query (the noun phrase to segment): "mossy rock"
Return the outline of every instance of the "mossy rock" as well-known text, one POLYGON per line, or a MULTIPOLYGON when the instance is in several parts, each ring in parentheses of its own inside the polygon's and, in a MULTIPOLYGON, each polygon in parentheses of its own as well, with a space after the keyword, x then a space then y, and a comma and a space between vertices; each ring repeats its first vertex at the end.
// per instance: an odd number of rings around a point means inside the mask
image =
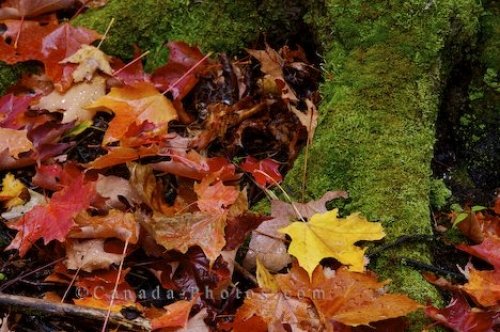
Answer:
MULTIPOLYGON (((372 220, 381 220, 387 232, 387 241, 392 241, 400 236, 422 234, 432 235, 430 216, 431 192, 436 193, 436 184, 431 178, 431 163, 435 138, 435 125, 442 85, 451 61, 443 50, 449 40, 467 42, 474 38, 478 28, 481 9, 473 0, 454 0, 434 2, 422 1, 351 1, 347 4, 339 0, 328 0, 315 6, 308 18, 324 50, 324 82, 321 88, 323 99, 320 109, 321 117, 309 155, 314 162, 308 162, 306 199, 319 198, 326 190, 343 189, 349 192, 350 198, 344 207, 346 213, 360 211, 372 220)), ((401 260, 410 259, 431 263, 431 256, 426 244, 409 244, 383 253, 372 264, 381 277, 392 279, 392 290, 406 293, 423 304, 429 301, 440 304, 440 296, 434 287, 424 281, 419 272, 403 266, 401 260)), ((286 178, 284 186, 298 191, 302 187, 303 159, 302 155, 286 178)), ((412 322, 412 330, 419 331, 426 322, 422 315, 415 315, 412 322)), ((444 191, 439 191, 441 204, 444 191)))
POLYGON ((73 21, 74 25, 89 27, 103 34, 113 17, 115 21, 102 48, 105 52, 125 59, 132 58, 134 44, 144 51, 151 51, 146 63, 149 70, 163 64, 166 60, 168 52, 164 45, 168 40, 179 40, 198 45, 205 52, 213 51, 230 52, 240 51, 254 41, 259 39, 264 32, 271 31, 275 34, 281 33, 285 36, 295 28, 295 24, 301 19, 302 6, 298 0, 261 1, 257 4, 251 1, 241 0, 203 1, 169 0, 146 0, 142 1, 126 0, 110 0, 105 7, 89 11, 79 16, 73 21))

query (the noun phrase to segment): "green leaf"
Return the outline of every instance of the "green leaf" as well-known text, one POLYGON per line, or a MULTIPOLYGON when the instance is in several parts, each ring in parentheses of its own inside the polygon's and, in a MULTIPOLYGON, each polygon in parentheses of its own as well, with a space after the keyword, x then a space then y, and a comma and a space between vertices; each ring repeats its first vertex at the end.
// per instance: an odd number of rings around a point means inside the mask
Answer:
POLYGON ((454 222, 453 223, 453 227, 457 226, 457 225, 468 217, 468 213, 459 213, 456 218, 454 222))
POLYGON ((66 137, 75 137, 82 133, 83 132, 92 125, 92 121, 90 120, 86 120, 74 127, 63 136, 66 137))
POLYGON ((487 209, 486 207, 482 206, 473 206, 471 209, 472 212, 477 212, 487 209))

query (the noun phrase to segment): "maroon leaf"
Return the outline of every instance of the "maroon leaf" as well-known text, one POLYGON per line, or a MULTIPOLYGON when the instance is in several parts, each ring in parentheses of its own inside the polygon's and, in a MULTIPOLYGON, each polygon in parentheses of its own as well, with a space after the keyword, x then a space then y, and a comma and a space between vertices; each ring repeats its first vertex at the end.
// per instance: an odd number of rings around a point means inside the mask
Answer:
POLYGON ((269 184, 269 185, 273 185, 282 181, 282 176, 279 170, 279 163, 274 160, 269 158, 262 160, 258 160, 252 156, 248 156, 241 165, 241 168, 245 171, 251 173, 255 180, 259 186, 264 187, 269 184))
POLYGON ((181 99, 185 97, 198 81, 197 74, 205 68, 207 61, 203 61, 203 63, 195 68, 188 74, 186 75, 187 72, 199 62, 203 59, 203 55, 197 47, 192 47, 183 42, 169 42, 167 46, 170 52, 168 64, 157 69, 153 74, 151 78, 157 88, 164 90, 170 89, 174 99, 181 99))
POLYGON ((500 317, 500 312, 482 311, 476 308, 471 309, 464 296, 457 292, 455 292, 453 298, 447 307, 442 309, 438 309, 433 306, 427 306, 425 310, 426 315, 432 318, 440 324, 449 328, 457 332, 494 332, 493 327, 499 325, 494 321, 500 317))
POLYGON ((457 248, 468 253, 472 255, 480 258, 488 262, 496 268, 500 270, 500 238, 493 236, 487 236, 479 245, 469 246, 462 244, 457 245, 457 248))
POLYGON ((251 213, 247 213, 228 220, 226 224, 225 232, 226 244, 224 250, 233 250, 239 247, 243 242, 248 234, 259 226, 263 222, 271 219, 271 217, 263 216, 257 214, 251 213))
POLYGON ((31 101, 34 98, 31 96, 16 96, 12 94, 8 94, 0 98, 0 127, 14 129, 19 129, 23 128, 24 124, 22 120, 24 114, 27 110, 31 101))

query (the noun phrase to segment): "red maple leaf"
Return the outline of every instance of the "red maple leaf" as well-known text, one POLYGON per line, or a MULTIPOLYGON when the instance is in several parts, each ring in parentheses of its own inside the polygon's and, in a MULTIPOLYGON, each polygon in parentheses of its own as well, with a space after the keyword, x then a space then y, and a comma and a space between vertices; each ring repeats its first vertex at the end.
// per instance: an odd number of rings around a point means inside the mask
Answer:
POLYGON ((169 60, 167 64, 157 69, 152 75, 151 79, 155 86, 161 90, 170 90, 174 99, 181 99, 185 97, 198 81, 197 75, 206 65, 206 61, 202 61, 204 57, 203 55, 197 47, 192 47, 185 43, 176 41, 178 42, 169 42, 167 46, 170 52, 169 56, 169 60), (192 68, 200 62, 201 61, 203 62, 192 70, 192 68), (189 69, 192 71, 188 73, 189 69))
POLYGON ((500 318, 500 312, 482 311, 476 308, 473 311, 467 302, 464 296, 457 292, 455 292, 454 296, 448 306, 442 309, 438 309, 433 306, 427 306, 425 310, 426 315, 430 317, 439 323, 457 332, 494 332, 493 328, 495 325, 495 320, 500 318))
POLYGON ((65 23, 49 34, 43 39, 41 51, 43 57, 40 60, 45 64, 45 74, 55 82, 61 82, 61 85, 55 84, 59 91, 69 87, 72 81, 71 74, 72 70, 65 70, 65 68, 73 68, 73 65, 64 65, 59 62, 77 52, 81 45, 85 44, 89 44, 102 37, 101 35, 92 30, 79 27, 75 28, 70 23, 65 23))
POLYGON ((8 94, 0 98, 0 127, 5 128, 16 129, 20 129, 24 127, 23 118, 24 114, 27 110, 30 103, 33 98, 32 96, 16 96, 13 94, 8 94))
POLYGON ((259 186, 264 187, 269 184, 273 185, 282 181, 282 176, 279 171, 279 163, 274 160, 269 158, 262 160, 258 160, 254 157, 248 156, 241 165, 241 168, 245 171, 251 173, 255 180, 259 186))
POLYGON ((0 40, 0 60, 10 64, 31 60, 41 60, 42 56, 41 50, 43 38, 49 34, 57 28, 58 24, 57 20, 54 15, 39 21, 32 20, 28 21, 12 20, 7 20, 3 22, 6 26, 7 30, 2 34, 2 38, 0 40))
POLYGON ((0 41, 0 60, 10 64, 31 60, 36 60, 41 61, 44 65, 46 74, 55 84, 56 88, 61 91, 69 87, 72 81, 71 74, 75 67, 73 64, 59 64, 62 60, 76 52, 82 44, 89 44, 102 37, 97 32, 80 27, 76 28, 68 23, 57 25, 57 21, 55 17, 51 17, 46 21, 26 21, 8 20, 4 22, 7 28, 0 41))
POLYGON ((500 238, 495 236, 486 236, 483 241, 477 245, 469 246, 462 244, 457 245, 456 247, 461 250, 466 252, 472 255, 480 258, 488 262, 492 265, 497 269, 500 270, 500 238))
POLYGON ((14 18, 18 18, 36 16, 51 12, 69 7, 74 4, 75 0, 6 0, 3 4, 0 10, 0 19, 14 18))
POLYGON ((36 206, 22 217, 15 221, 8 224, 9 228, 18 230, 16 236, 7 249, 18 249, 21 257, 30 249, 34 242, 43 237, 45 244, 53 240, 64 241, 66 236, 74 224, 73 217, 82 210, 89 207, 91 201, 94 195, 95 187, 93 182, 86 182, 82 173, 76 176, 71 184, 54 194, 47 205, 40 205, 36 206))

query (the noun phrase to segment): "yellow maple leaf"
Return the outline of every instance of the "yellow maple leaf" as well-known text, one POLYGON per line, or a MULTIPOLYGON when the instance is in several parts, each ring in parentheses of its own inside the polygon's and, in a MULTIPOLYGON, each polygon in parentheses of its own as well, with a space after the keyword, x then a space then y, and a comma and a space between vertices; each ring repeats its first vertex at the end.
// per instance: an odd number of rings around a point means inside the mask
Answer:
POLYGON ((27 192, 27 189, 22 182, 18 180, 9 172, 4 178, 2 182, 2 189, 0 192, 0 201, 4 203, 5 208, 10 208, 19 205, 24 204, 25 200, 20 197, 24 192, 27 192))
POLYGON ((278 292, 279 288, 279 287, 273 275, 269 272, 261 261, 257 258, 256 261, 256 276, 259 287, 265 290, 267 290, 273 292, 278 292))
POLYGON ((323 258, 332 257, 336 259, 341 263, 348 266, 350 271, 361 272, 364 270, 365 260, 364 253, 367 248, 361 248, 354 245, 357 241, 366 240, 378 240, 384 237, 385 235, 381 224, 368 221, 358 213, 352 214, 345 218, 338 218, 338 210, 336 209, 324 213, 313 215, 308 222, 294 222, 278 231, 282 233, 288 234, 292 239, 288 252, 297 258, 300 266, 304 268, 310 276, 314 270, 323 258))

